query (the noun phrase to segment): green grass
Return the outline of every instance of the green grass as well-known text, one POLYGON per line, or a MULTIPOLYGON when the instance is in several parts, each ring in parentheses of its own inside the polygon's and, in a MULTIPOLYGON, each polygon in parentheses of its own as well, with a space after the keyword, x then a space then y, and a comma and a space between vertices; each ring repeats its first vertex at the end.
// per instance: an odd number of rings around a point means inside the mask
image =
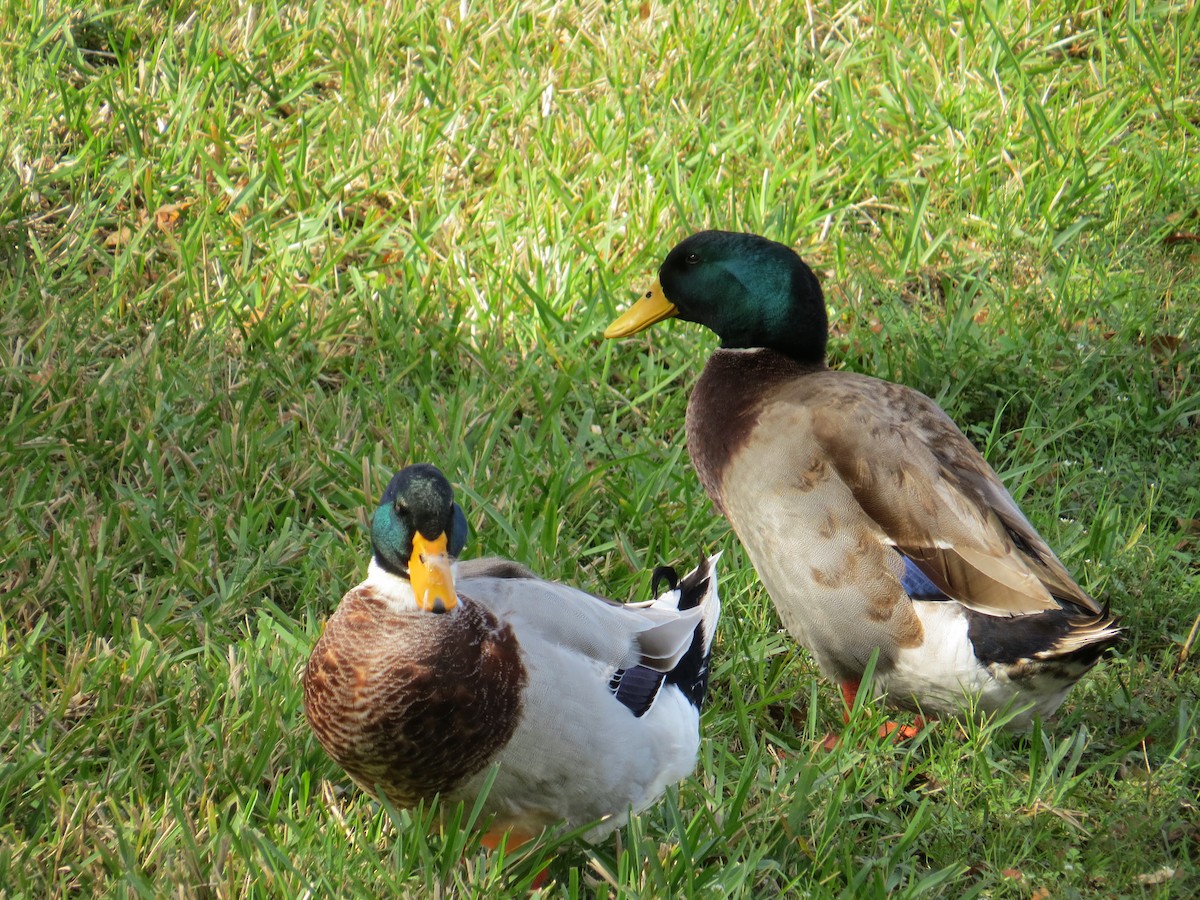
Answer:
POLYGON ((1191 896, 1200 890, 1200 682, 1194 658, 1177 665, 1200 608, 1200 362, 1200 6, 1186 3, 846 3, 403 3, 0 3, 0 494, 8 500, 0 531, 0 895, 519 896, 548 859, 553 892, 571 896, 1191 896), (945 723, 906 747, 878 743, 867 715, 834 754, 811 754, 812 742, 841 721, 835 693, 786 636, 735 540, 701 493, 682 446, 685 397, 714 339, 694 326, 667 324, 636 340, 603 343, 598 334, 679 238, 705 225, 757 231, 796 245, 822 274, 837 330, 831 348, 838 365, 904 381, 936 397, 982 449, 1084 587, 1109 597, 1128 625, 1129 644, 1078 686, 1057 719, 1026 738, 945 723), (463 827, 435 834, 429 810, 396 813, 364 798, 318 748, 301 719, 298 674, 323 620, 365 567, 364 513, 395 467, 433 460, 455 481, 474 530, 469 553, 504 553, 553 576, 627 600, 647 594, 649 566, 722 546, 725 606, 698 773, 600 847, 549 838, 511 855, 485 855, 463 827))

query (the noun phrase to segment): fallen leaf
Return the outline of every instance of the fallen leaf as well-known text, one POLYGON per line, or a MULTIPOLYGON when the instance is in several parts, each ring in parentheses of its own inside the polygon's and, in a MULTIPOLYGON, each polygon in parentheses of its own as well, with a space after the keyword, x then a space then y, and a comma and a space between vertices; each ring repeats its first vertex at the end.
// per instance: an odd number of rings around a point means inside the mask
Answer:
POLYGON ((132 240, 133 234, 132 230, 127 226, 121 226, 121 227, 109 233, 104 242, 105 247, 109 249, 116 249, 125 246, 132 240))
POLYGON ((173 231, 180 217, 181 211, 186 208, 188 204, 184 203, 177 204, 166 204, 161 207, 154 213, 155 223, 159 230, 168 233, 173 231))
POLYGON ((1158 870, 1152 873, 1138 875, 1136 879, 1140 884, 1147 885, 1155 885, 1164 883, 1174 878, 1176 873, 1174 868, 1164 866, 1158 870))
POLYGON ((1162 334, 1152 335, 1144 342, 1152 351, 1156 351, 1164 355, 1169 355, 1174 353, 1179 350, 1183 343, 1182 338, 1176 335, 1162 334))

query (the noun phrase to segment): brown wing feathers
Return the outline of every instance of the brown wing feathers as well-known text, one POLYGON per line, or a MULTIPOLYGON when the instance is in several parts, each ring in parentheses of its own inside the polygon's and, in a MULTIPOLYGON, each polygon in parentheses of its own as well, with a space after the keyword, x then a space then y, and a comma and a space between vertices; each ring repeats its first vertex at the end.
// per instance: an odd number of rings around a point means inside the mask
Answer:
POLYGON ((1059 597, 1093 615, 1100 611, 1099 605, 1078 587, 1047 545, 1025 519, 986 462, 947 416, 928 398, 904 386, 875 382, 870 393, 813 411, 814 434, 859 507, 876 523, 885 539, 913 561, 943 592, 962 604, 983 613, 1005 616, 1029 614, 1060 609, 1059 597), (911 440, 911 429, 924 429, 918 440, 911 440))

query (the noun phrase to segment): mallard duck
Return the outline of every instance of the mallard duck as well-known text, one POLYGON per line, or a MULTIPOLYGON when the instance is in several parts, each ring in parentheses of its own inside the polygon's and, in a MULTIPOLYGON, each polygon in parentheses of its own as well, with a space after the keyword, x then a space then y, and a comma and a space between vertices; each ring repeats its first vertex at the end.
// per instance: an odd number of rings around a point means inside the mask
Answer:
POLYGON ((873 655, 878 652, 873 689, 889 706, 933 716, 1014 712, 1008 726, 1020 729, 1058 709, 1071 686, 1119 639, 1118 619, 1081 589, 1021 511, 979 452, 934 401, 910 387, 826 366, 827 314, 818 278, 791 248, 756 235, 705 230, 674 246, 660 266, 658 283, 604 332, 609 339, 630 335, 668 317, 704 324, 721 338, 690 397, 685 421, 689 454, 703 487, 738 535, 787 629, 841 689, 849 710, 873 655))
POLYGON ((492 847, 505 835, 510 849, 558 822, 574 827, 597 823, 583 836, 595 842, 693 771, 699 743, 699 712, 706 691, 710 651, 720 608, 714 555, 681 580, 668 567, 655 571, 655 582, 667 579, 669 588, 653 601, 625 606, 540 577, 514 562, 493 558, 455 563, 468 537, 466 520, 444 475, 430 464, 404 467, 390 480, 371 522, 373 553, 365 581, 346 593, 314 648, 303 677, 305 714, 321 745, 363 790, 406 808, 440 794, 443 804, 475 800, 494 765, 497 769, 483 812, 492 821, 483 842, 492 847))

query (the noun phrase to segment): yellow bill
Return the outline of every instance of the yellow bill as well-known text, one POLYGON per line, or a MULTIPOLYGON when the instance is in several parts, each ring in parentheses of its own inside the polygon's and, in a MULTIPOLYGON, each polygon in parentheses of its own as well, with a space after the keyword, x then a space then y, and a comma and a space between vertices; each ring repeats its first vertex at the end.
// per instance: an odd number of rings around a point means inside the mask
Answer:
POLYGON ((635 334, 664 319, 676 316, 679 311, 665 296, 660 282, 656 281, 649 291, 624 313, 608 326, 604 333, 604 337, 609 339, 625 337, 635 334))
POLYGON ((457 603, 450 558, 447 552, 447 538, 445 534, 432 541, 425 539, 418 530, 413 539, 413 551, 409 563, 409 578, 417 604, 423 611, 440 613, 452 610, 457 603))

